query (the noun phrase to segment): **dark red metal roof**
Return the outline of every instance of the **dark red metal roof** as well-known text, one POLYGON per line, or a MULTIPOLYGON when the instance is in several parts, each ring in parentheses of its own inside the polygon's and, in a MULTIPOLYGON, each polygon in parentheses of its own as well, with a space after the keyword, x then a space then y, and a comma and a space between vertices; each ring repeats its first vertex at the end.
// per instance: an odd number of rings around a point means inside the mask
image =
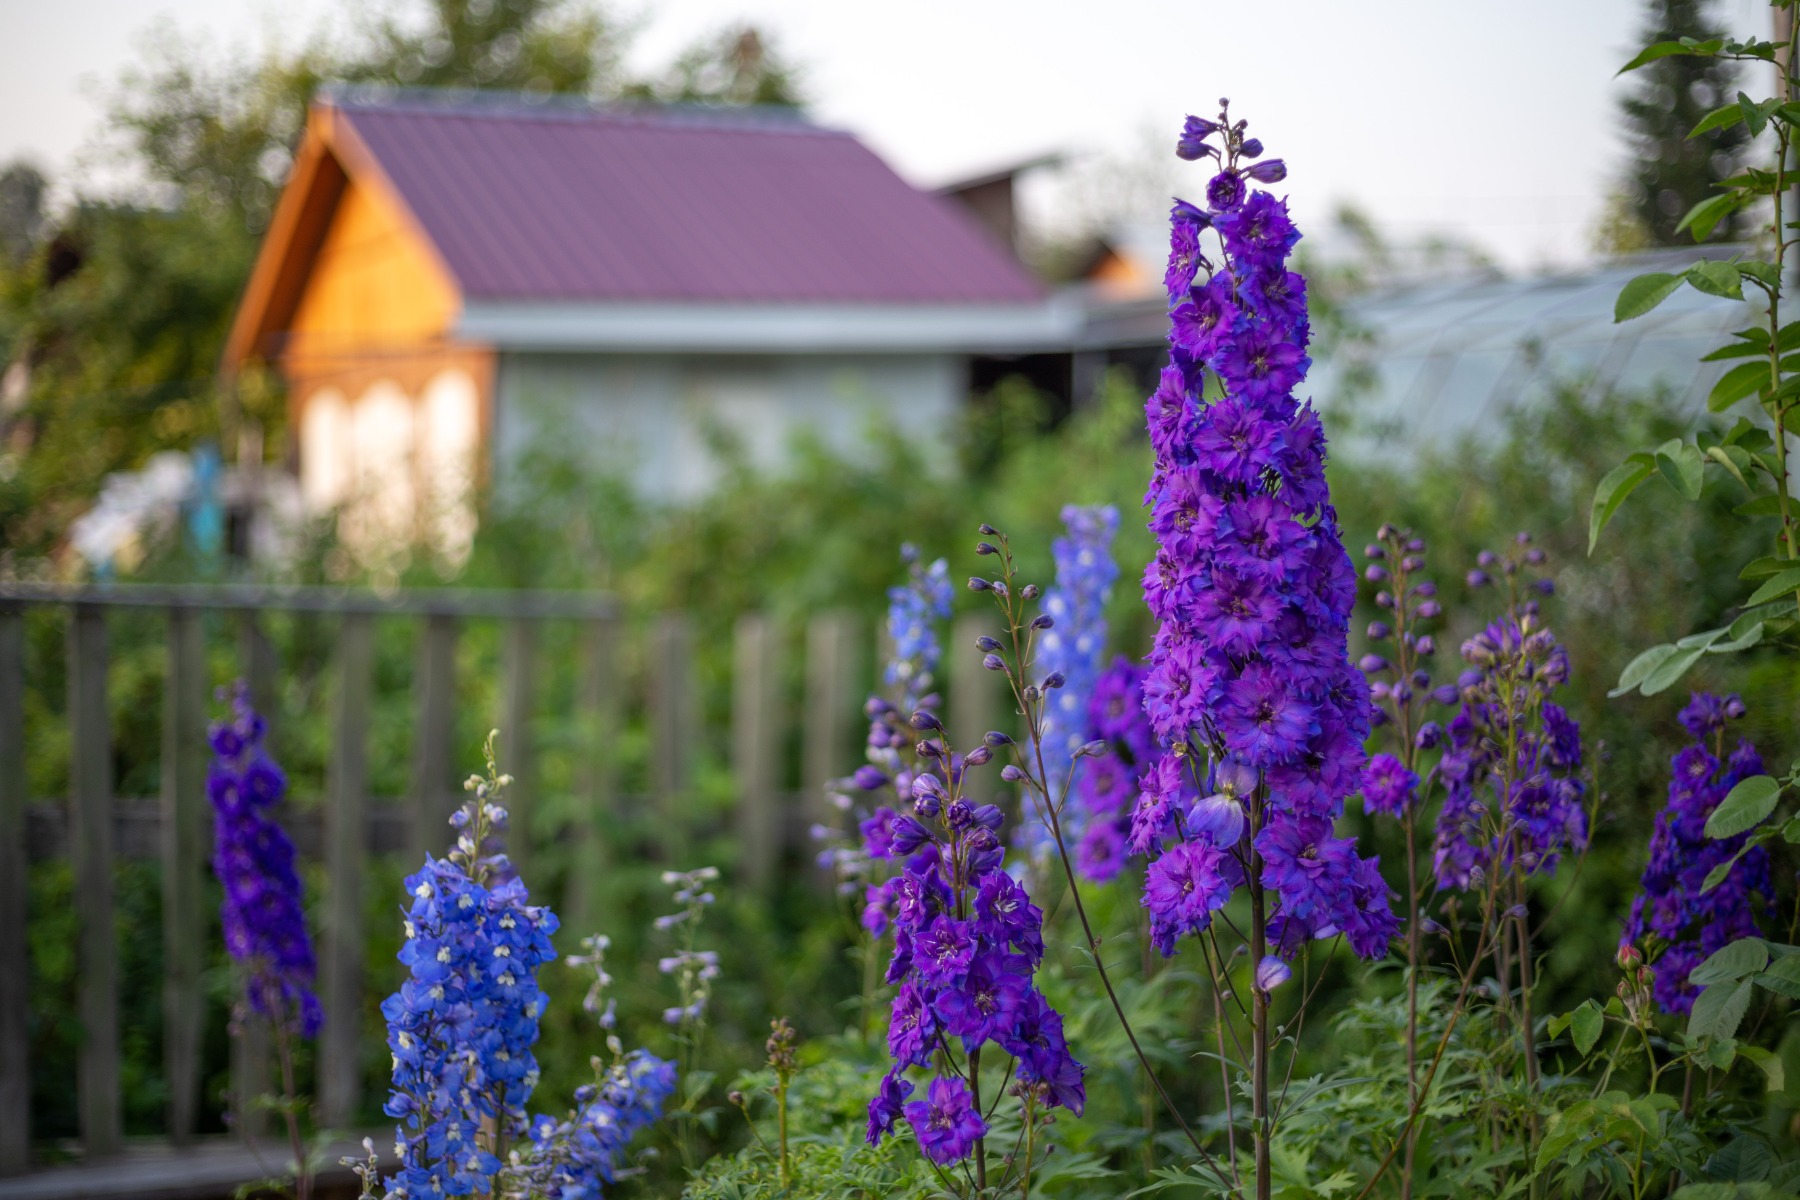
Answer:
POLYGON ((1043 298, 1040 286, 1014 258, 954 202, 912 188, 850 134, 765 114, 402 100, 337 105, 435 244, 468 300, 932 304, 1029 303, 1043 298))

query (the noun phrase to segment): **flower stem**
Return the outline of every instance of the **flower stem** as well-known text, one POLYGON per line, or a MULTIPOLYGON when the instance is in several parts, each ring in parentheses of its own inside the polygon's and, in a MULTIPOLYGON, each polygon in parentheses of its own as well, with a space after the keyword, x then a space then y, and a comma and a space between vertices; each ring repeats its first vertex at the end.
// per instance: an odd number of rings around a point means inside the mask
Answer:
POLYGON ((296 1200, 311 1200, 312 1182, 296 1111, 297 1097, 289 1033, 283 1021, 271 1017, 270 1023, 274 1033, 282 1081, 284 1103, 283 1108, 291 1149, 294 1159, 296 1200))

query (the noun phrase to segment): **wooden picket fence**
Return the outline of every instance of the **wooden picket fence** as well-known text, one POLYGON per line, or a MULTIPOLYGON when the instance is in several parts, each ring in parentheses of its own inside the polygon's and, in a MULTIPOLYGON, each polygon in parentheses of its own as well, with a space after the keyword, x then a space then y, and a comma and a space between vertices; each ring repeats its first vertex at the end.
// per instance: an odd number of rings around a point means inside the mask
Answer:
MULTIPOLYGON (((263 628, 268 613, 313 613, 336 624, 331 756, 321 813, 298 821, 303 855, 314 846, 324 868, 319 991, 326 1012, 355 1012, 364 998, 363 878, 370 853, 403 849, 414 863, 442 840, 443 822, 461 800, 453 738, 457 643, 466 622, 497 622, 501 628, 500 726, 516 814, 533 804, 532 726, 541 626, 569 621, 578 628, 577 719, 596 736, 579 754, 573 839, 581 862, 606 854, 595 816, 622 802, 610 747, 630 703, 640 705, 650 731, 649 796, 625 800, 647 805, 660 837, 679 840, 697 712, 693 667, 696 636, 730 636, 734 646, 729 749, 736 787, 737 887, 765 890, 820 808, 825 783, 853 766, 860 700, 873 682, 862 664, 881 660, 865 621, 844 611, 815 614, 805 626, 799 788, 783 780, 783 743, 793 725, 782 699, 783 631, 764 614, 742 614, 730 630, 698 632, 685 614, 661 614, 649 622, 645 695, 627 697, 619 662, 628 623, 610 596, 529 591, 364 593, 325 588, 133 585, 78 589, 0 583, 0 1115, 0 1177, 32 1170, 27 949, 27 865, 32 852, 71 859, 77 924, 79 1157, 101 1165, 123 1149, 113 864, 123 854, 155 857, 161 865, 167 1143, 192 1147, 201 1116, 202 970, 211 917, 203 899, 211 842, 205 730, 211 702, 204 615, 223 612, 234 627, 238 670, 265 712, 281 665, 263 628), (115 797, 108 702, 108 617, 123 608, 165 613, 167 645, 159 796, 149 801, 115 797), (51 605, 66 612, 70 795, 58 802, 27 797, 25 609, 51 605), (409 793, 396 802, 371 799, 368 786, 375 619, 397 617, 422 623, 410 696, 414 728, 409 793)), ((326 1021, 317 1049, 318 1113, 323 1125, 343 1129, 362 1105, 357 1021, 326 1021)), ((1000 713, 995 677, 974 667, 950 671, 950 711, 959 743, 971 745, 1000 713)), ((263 1048, 248 1036, 234 1045, 231 1091, 240 1098, 267 1091, 263 1048)), ((988 623, 972 618, 958 621, 952 645, 970 647, 988 623)), ((523 864, 532 854, 517 820, 508 852, 523 864)))

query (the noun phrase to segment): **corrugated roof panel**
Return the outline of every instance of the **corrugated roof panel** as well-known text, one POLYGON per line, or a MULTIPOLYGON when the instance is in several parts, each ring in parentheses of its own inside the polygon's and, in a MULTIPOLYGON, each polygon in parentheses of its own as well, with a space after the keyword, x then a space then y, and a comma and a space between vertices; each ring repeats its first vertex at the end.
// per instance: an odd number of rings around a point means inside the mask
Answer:
POLYGON ((470 300, 551 302, 670 301, 770 303, 1036 303, 1044 294, 1029 273, 954 203, 913 189, 851 136, 795 121, 628 110, 452 105, 406 102, 345 104, 342 111, 419 220, 470 300))

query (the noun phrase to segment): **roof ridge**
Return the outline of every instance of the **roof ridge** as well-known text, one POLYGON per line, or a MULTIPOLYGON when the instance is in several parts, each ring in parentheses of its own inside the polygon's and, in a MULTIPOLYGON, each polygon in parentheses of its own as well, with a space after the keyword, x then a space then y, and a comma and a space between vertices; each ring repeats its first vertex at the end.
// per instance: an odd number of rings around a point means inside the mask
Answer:
POLYGON ((661 128, 728 129, 816 136, 851 137, 849 131, 816 124, 798 109, 772 105, 721 105, 692 102, 672 103, 628 100, 604 101, 578 95, 468 89, 401 88, 386 85, 336 83, 320 87, 314 101, 351 113, 397 114, 576 123, 640 124, 661 128))

